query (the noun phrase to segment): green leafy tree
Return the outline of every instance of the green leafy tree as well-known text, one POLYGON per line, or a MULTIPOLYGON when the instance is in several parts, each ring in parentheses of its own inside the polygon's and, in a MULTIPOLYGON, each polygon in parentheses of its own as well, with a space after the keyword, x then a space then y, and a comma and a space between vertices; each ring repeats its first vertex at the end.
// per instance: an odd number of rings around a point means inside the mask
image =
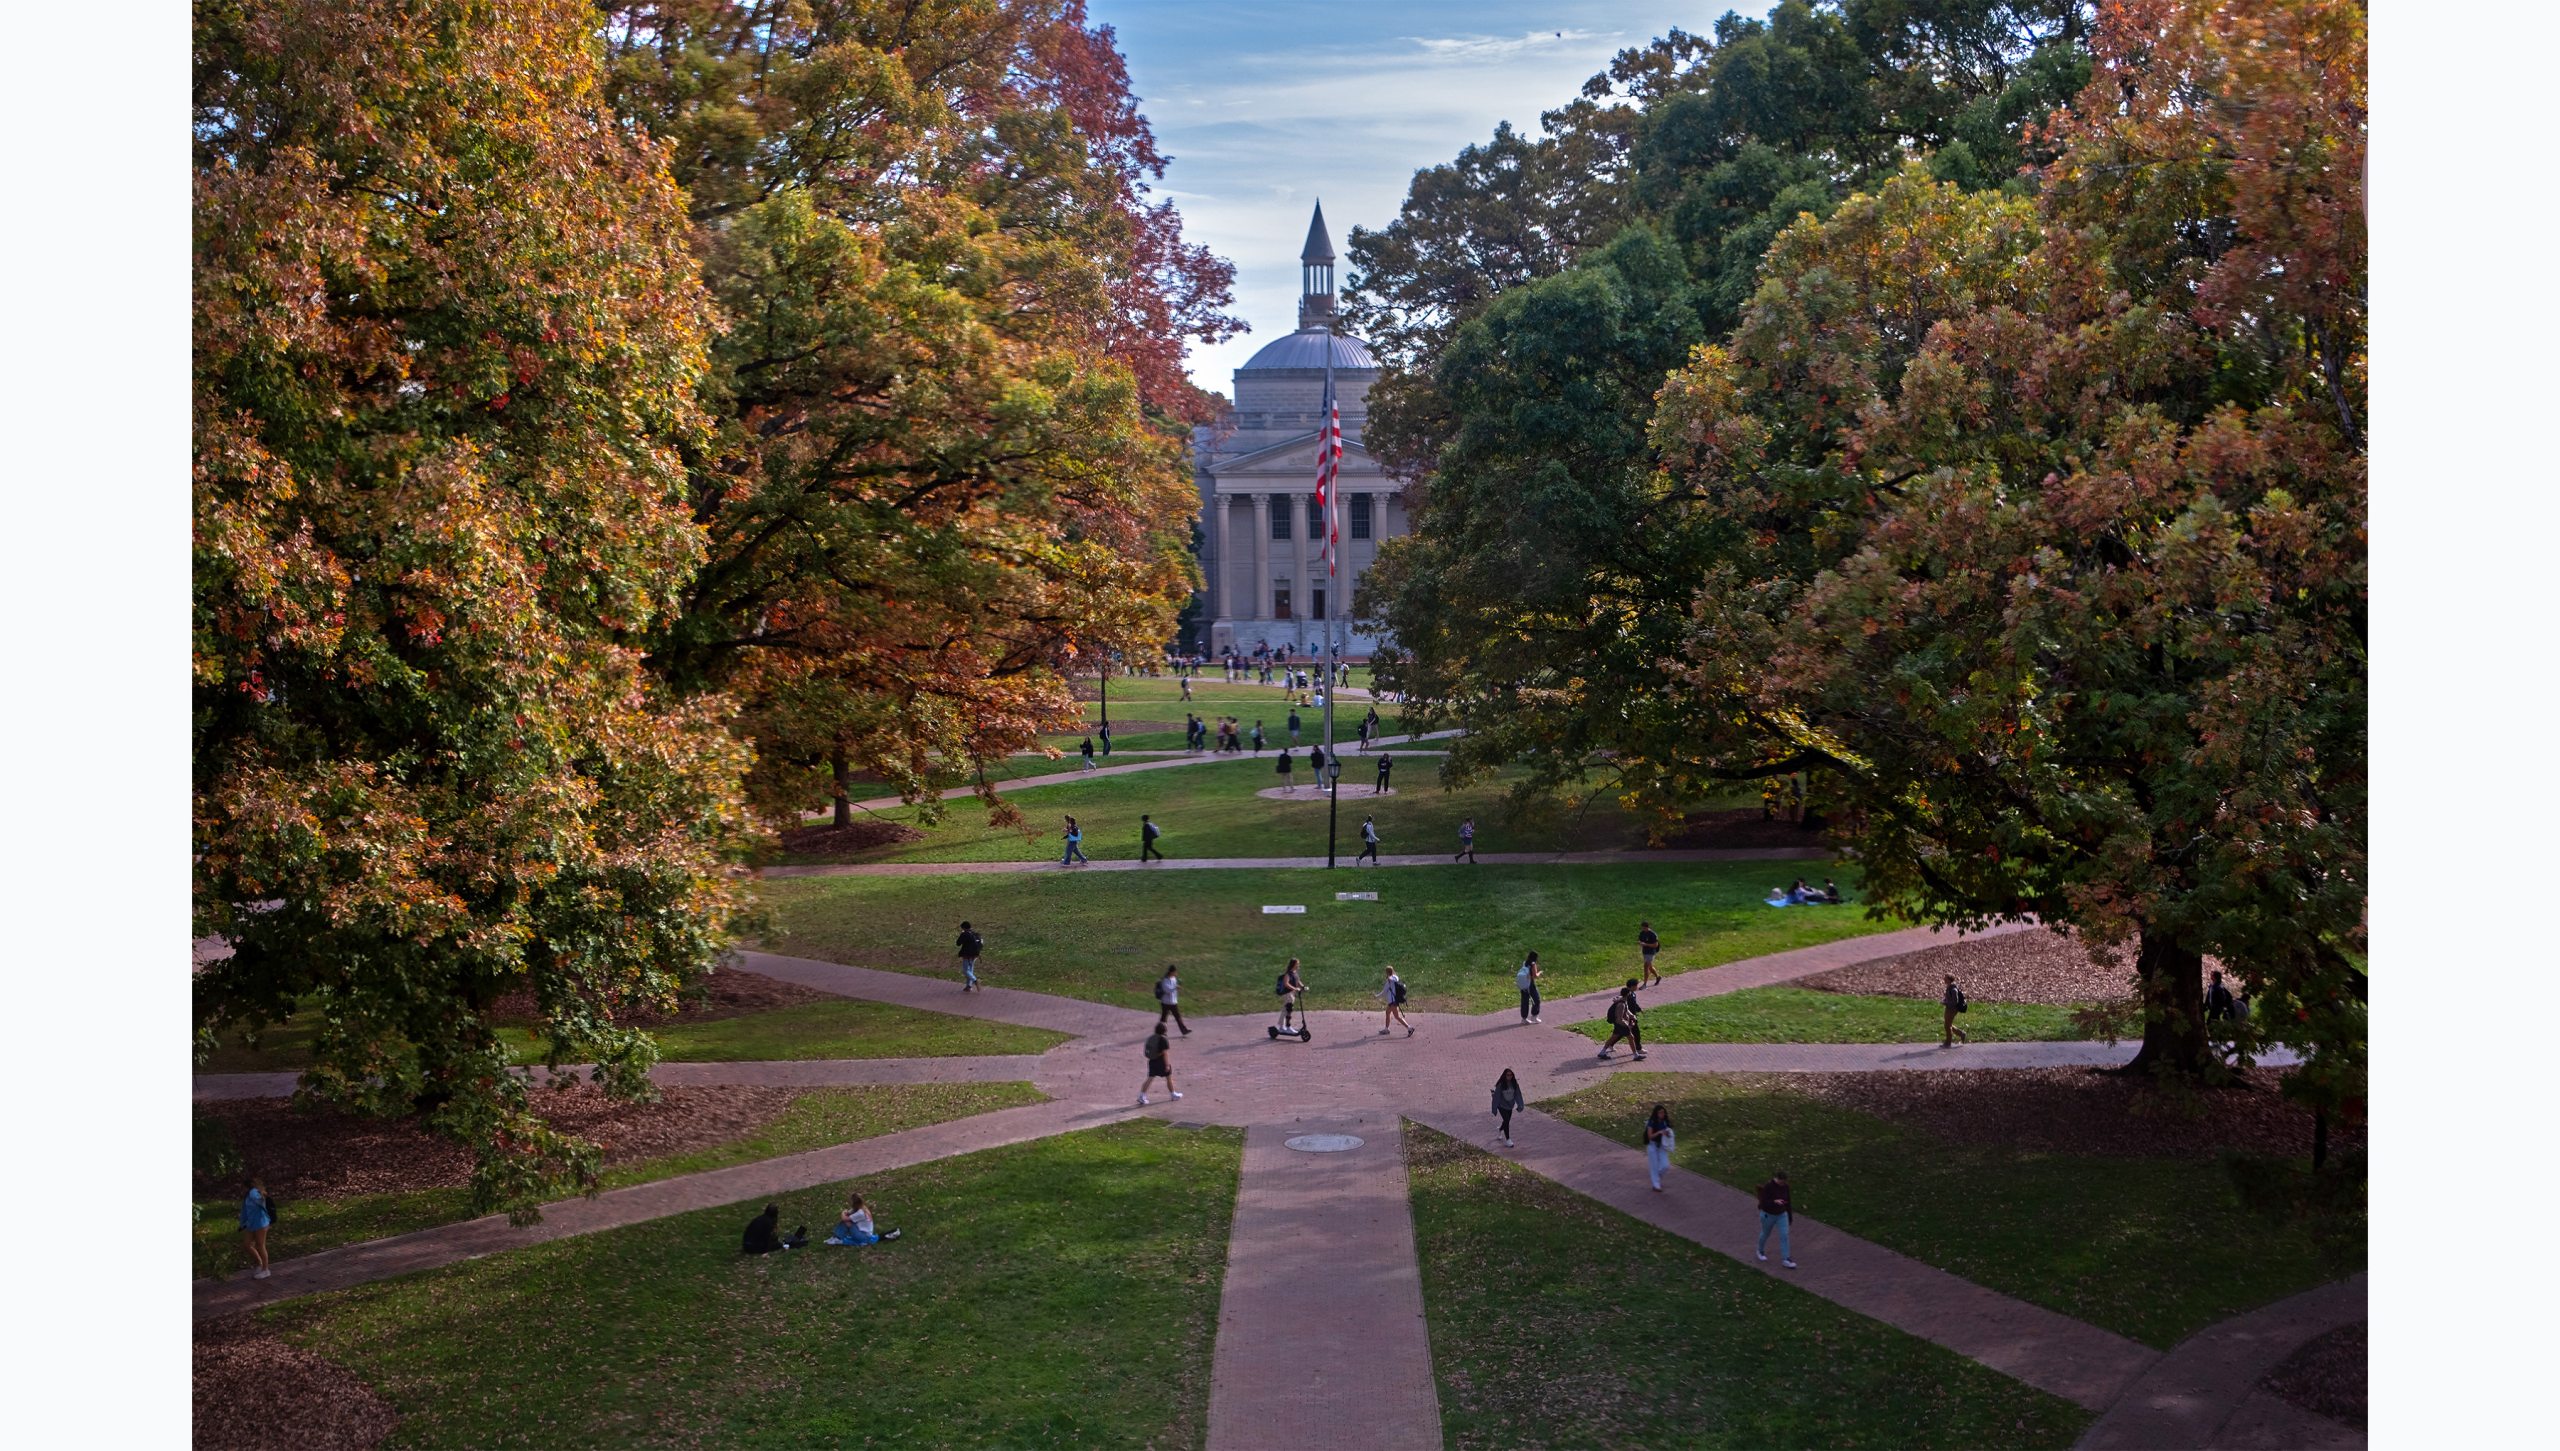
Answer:
POLYGON ((306 1093, 361 1110, 410 1113, 476 1150, 476 1200, 514 1208, 595 1180, 596 1152, 534 1119, 491 1016, 503 998, 528 1004, 551 1062, 594 1061, 609 1092, 644 1095, 654 1050, 628 1010, 664 1007, 712 965, 740 903, 730 861, 744 825, 737 783, 747 764, 717 697, 672 701, 642 668, 639 643, 674 611, 702 554, 677 450, 704 429, 694 402, 711 321, 662 149, 620 125, 604 104, 592 10, 562 0, 209 0, 194 11, 194 921, 235 950, 197 976, 201 1046, 310 1006, 316 1021, 306 1093))

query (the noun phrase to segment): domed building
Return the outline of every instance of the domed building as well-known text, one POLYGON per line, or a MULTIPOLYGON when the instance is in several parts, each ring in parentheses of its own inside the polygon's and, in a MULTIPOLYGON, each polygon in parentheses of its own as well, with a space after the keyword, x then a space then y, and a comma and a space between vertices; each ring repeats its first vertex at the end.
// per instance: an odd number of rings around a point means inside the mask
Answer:
POLYGON ((1348 659, 1372 654, 1383 637, 1354 630, 1347 611, 1355 584, 1374 558, 1379 542, 1408 529, 1402 498, 1362 445, 1366 396, 1381 367, 1361 341, 1333 331, 1335 254, 1318 203, 1303 250, 1298 330, 1266 345, 1234 374, 1233 405, 1217 426, 1196 430, 1194 456, 1204 520, 1202 552, 1209 622, 1205 650, 1213 656, 1232 648, 1251 654, 1260 644, 1304 654, 1320 653, 1333 615, 1344 615, 1340 644, 1348 659), (1344 437, 1336 488, 1342 502, 1339 573, 1329 580, 1324 569, 1322 522, 1311 517, 1328 355, 1344 437))

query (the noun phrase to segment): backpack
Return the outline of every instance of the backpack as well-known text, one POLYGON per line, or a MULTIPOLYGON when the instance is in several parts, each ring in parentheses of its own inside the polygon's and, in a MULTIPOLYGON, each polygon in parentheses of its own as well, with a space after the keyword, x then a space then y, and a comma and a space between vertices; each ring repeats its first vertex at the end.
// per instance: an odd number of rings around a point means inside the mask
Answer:
POLYGON ((1402 1005, 1407 999, 1406 987, 1401 979, 1391 980, 1392 1002, 1397 1005, 1402 1005))
POLYGON ((1956 998, 1955 1009, 1960 1014, 1969 1011, 1969 1004, 1964 994, 1958 989, 1956 998))
POLYGON ((1145 824, 1145 840, 1152 841, 1159 839, 1161 835, 1160 827, 1150 821, 1145 824))
POLYGON ((1287 976, 1285 972, 1276 977, 1274 991, 1276 995, 1285 996, 1290 990, 1287 984, 1287 976))
POLYGON ((959 947, 961 955, 973 959, 982 955, 984 943, 981 935, 973 930, 961 936, 959 947))
POLYGON ((271 1193, 261 1190, 261 1197, 269 1223, 270 1228, 279 1221, 278 1203, 271 1193))
POLYGON ((1605 1020, 1613 1027, 1623 1026, 1626 1004, 1626 1000, 1622 997, 1613 1000, 1605 1015, 1605 1020))
POLYGON ((2237 1020, 2245 1022, 2250 1018, 2250 998, 2244 994, 2236 997, 2234 1004, 2233 1011, 2237 1020))
POLYGON ((1532 987, 1533 977, 1530 968, 1525 964, 1515 973, 1515 982, 1519 991, 1526 992, 1532 987))

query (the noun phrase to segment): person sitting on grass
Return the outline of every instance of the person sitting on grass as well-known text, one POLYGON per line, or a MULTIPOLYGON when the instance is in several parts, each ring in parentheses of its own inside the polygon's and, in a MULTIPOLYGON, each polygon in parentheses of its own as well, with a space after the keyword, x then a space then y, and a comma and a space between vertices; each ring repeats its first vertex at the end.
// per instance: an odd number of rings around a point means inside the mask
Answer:
POLYGON ((840 1215, 838 1224, 824 1243, 841 1247, 861 1247, 899 1238, 902 1232, 894 1228, 883 1233, 875 1231, 873 1217, 862 1194, 855 1193, 850 1196, 848 1206, 840 1215))
POLYGON ((756 1255, 803 1247, 807 1241, 806 1226, 797 1227, 787 1236, 778 1235, 779 1206, 769 1203, 763 1212, 748 1223, 743 1236, 742 1251, 747 1254, 756 1255))
POLYGON ((1843 904, 1847 900, 1834 879, 1826 878, 1821 894, 1821 900, 1827 904, 1843 904))

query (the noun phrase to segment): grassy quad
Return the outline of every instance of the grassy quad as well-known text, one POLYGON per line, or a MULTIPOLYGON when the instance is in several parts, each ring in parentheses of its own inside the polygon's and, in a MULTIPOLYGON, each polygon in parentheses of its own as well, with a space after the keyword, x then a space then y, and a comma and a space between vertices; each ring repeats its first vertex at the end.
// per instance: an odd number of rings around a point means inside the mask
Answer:
MULTIPOLYGON (((1287 742, 1286 720, 1293 702, 1301 693, 1246 682, 1226 683, 1215 670, 1193 680, 1193 700, 1184 702, 1177 679, 1114 677, 1108 687, 1115 750, 1179 750, 1185 745, 1181 723, 1187 712, 1209 721, 1213 740, 1218 717, 1233 716, 1247 733, 1259 719, 1275 746, 1287 742), (1141 728, 1151 722, 1157 729, 1141 728)), ((1337 735, 1347 740, 1355 735, 1358 721, 1372 708, 1377 710, 1387 734, 1400 733, 1400 706, 1347 695, 1336 704, 1337 735)), ((1322 712, 1314 705, 1299 706, 1305 741, 1320 738, 1322 712)), ((1084 732, 1044 735, 1043 743, 1075 752, 1084 732)), ((1099 699, 1083 701, 1086 733, 1096 727, 1103 716, 1099 699)), ((1075 682, 1080 693, 1090 693, 1096 682, 1089 676, 1075 682)), ((1355 670, 1355 687, 1365 683, 1355 670)))
POLYGON ((767 881, 762 891, 780 930, 766 945, 785 954, 933 975, 951 974, 950 942, 958 921, 971 919, 989 940, 981 972, 990 983, 1142 1008, 1152 1004, 1151 985, 1169 960, 1182 968, 1185 1006, 1209 1014, 1267 1010, 1272 979, 1288 956, 1300 956, 1318 1008, 1366 1007, 1384 965, 1397 966, 1418 1008, 1479 1012, 1517 1003, 1513 974, 1525 950, 1540 951, 1550 997, 1604 987, 1635 974, 1637 922, 1650 918, 1665 943, 1658 967, 1673 973, 1893 928, 1854 909, 1778 911, 1760 904, 1774 866, 1744 862, 1391 869, 1380 872, 1310 869, 807 878, 767 881), (1375 889, 1380 901, 1338 902, 1335 892, 1375 889), (1305 905, 1304 915, 1264 915, 1263 905, 1305 905))
MULTIPOLYGON (((725 1143, 606 1169, 602 1187, 612 1189, 825 1147, 1041 1101, 1046 1097, 1026 1082, 895 1085, 814 1089, 801 1093, 781 1116, 750 1135, 725 1143)), ((271 1259, 281 1260, 471 1218, 467 1189, 455 1186, 408 1191, 355 1194, 279 1203, 283 1212, 269 1244, 271 1259)), ((237 1200, 197 1200, 193 1272, 199 1277, 228 1274, 249 1266, 236 1230, 237 1200)))
MULTIPOLYGON (((1272 754, 1080 780, 1005 793, 1025 818, 1021 828, 990 826, 984 809, 972 800, 942 803, 942 820, 929 824, 915 807, 887 808, 870 815, 920 829, 921 839, 881 847, 849 860, 868 862, 1055 861, 1062 852, 1063 815, 1074 813, 1084 830, 1084 853, 1093 860, 1137 858, 1141 814, 1151 814, 1166 834, 1160 846, 1168 855, 1188 858, 1322 856, 1326 850, 1328 809, 1300 750, 1296 755, 1295 798, 1265 800, 1256 793, 1281 785, 1272 754)), ((1605 797, 1578 804, 1539 802, 1515 819, 1507 814, 1508 776, 1451 791, 1439 785, 1437 757, 1401 758, 1391 777, 1395 795, 1372 797, 1376 757, 1346 753, 1339 805, 1339 857, 1346 864, 1359 850, 1361 818, 1374 815, 1386 854, 1456 853, 1459 822, 1474 817, 1479 852, 1619 850, 1643 847, 1647 823, 1605 797)), ((1762 892, 1804 872, 1771 865, 1762 892)), ((790 864, 803 859, 779 854, 770 864, 790 864)))
MULTIPOLYGON (((851 999, 827 999, 704 1021, 676 1020, 651 1030, 665 1062, 713 1062, 1039 1054, 1067 1039, 1067 1035, 1040 1029, 851 999)), ((234 1039, 217 1049, 198 1070, 211 1073, 297 1071, 308 1066, 315 1014, 307 1008, 268 1030, 254 1048, 234 1039)), ((514 1062, 539 1063, 542 1051, 526 1029, 508 1034, 514 1062)))
POLYGON ((1807 1217, 1893 1248, 1979 1284, 2164 1349, 2200 1329, 2335 1277, 2306 1233, 2272 1226, 2243 1207, 2224 1167, 2210 1159, 2143 1158, 2036 1152, 1995 1144, 1964 1144, 1792 1092, 1782 1076, 1625 1074, 1543 1107, 1570 1121, 1633 1145, 1649 1104, 1666 1099, 1679 1125, 1678 1165, 1745 1191, 1781 1167, 1789 1173, 1807 1217))
POLYGON ((1688 1447, 1997 1447, 2070 1445, 2089 1417, 2077 1407, 1905 1333, 1827 1303, 1424 1128, 1407 1129, 1414 1223, 1446 1444, 1452 1448, 1679 1446, 1688 1447))
MULTIPOLYGON (((577 1445, 799 1447, 826 1445, 949 1447, 1060 1445, 1198 1447, 1205 1439, 1212 1345, 1241 1151, 1241 1132, 1132 1122, 913 1167, 858 1184, 902 1240, 861 1250, 820 1249, 749 1260, 738 1253, 739 1229, 759 1204, 724 1207, 539 1246, 278 1307, 264 1316, 282 1334, 356 1372, 404 1414, 393 1444, 425 1448, 577 1445)), ((823 1231, 845 1199, 845 1184, 782 1196, 783 1222, 823 1231)))
MULTIPOLYGON (((1834 993, 1790 986, 1771 986, 1646 1009, 1640 1023, 1647 1043, 1912 1043, 1938 1040, 1942 1031, 1941 1007, 1936 1001, 1893 996, 1834 993)), ((1975 1000, 1959 1021, 1974 1042, 2053 1041, 2082 1039, 2090 1036, 2074 1023, 2070 1006, 1975 1000)), ((1598 1042, 1608 1037, 1608 1024, 1598 1020, 1573 1026, 1598 1042)))

